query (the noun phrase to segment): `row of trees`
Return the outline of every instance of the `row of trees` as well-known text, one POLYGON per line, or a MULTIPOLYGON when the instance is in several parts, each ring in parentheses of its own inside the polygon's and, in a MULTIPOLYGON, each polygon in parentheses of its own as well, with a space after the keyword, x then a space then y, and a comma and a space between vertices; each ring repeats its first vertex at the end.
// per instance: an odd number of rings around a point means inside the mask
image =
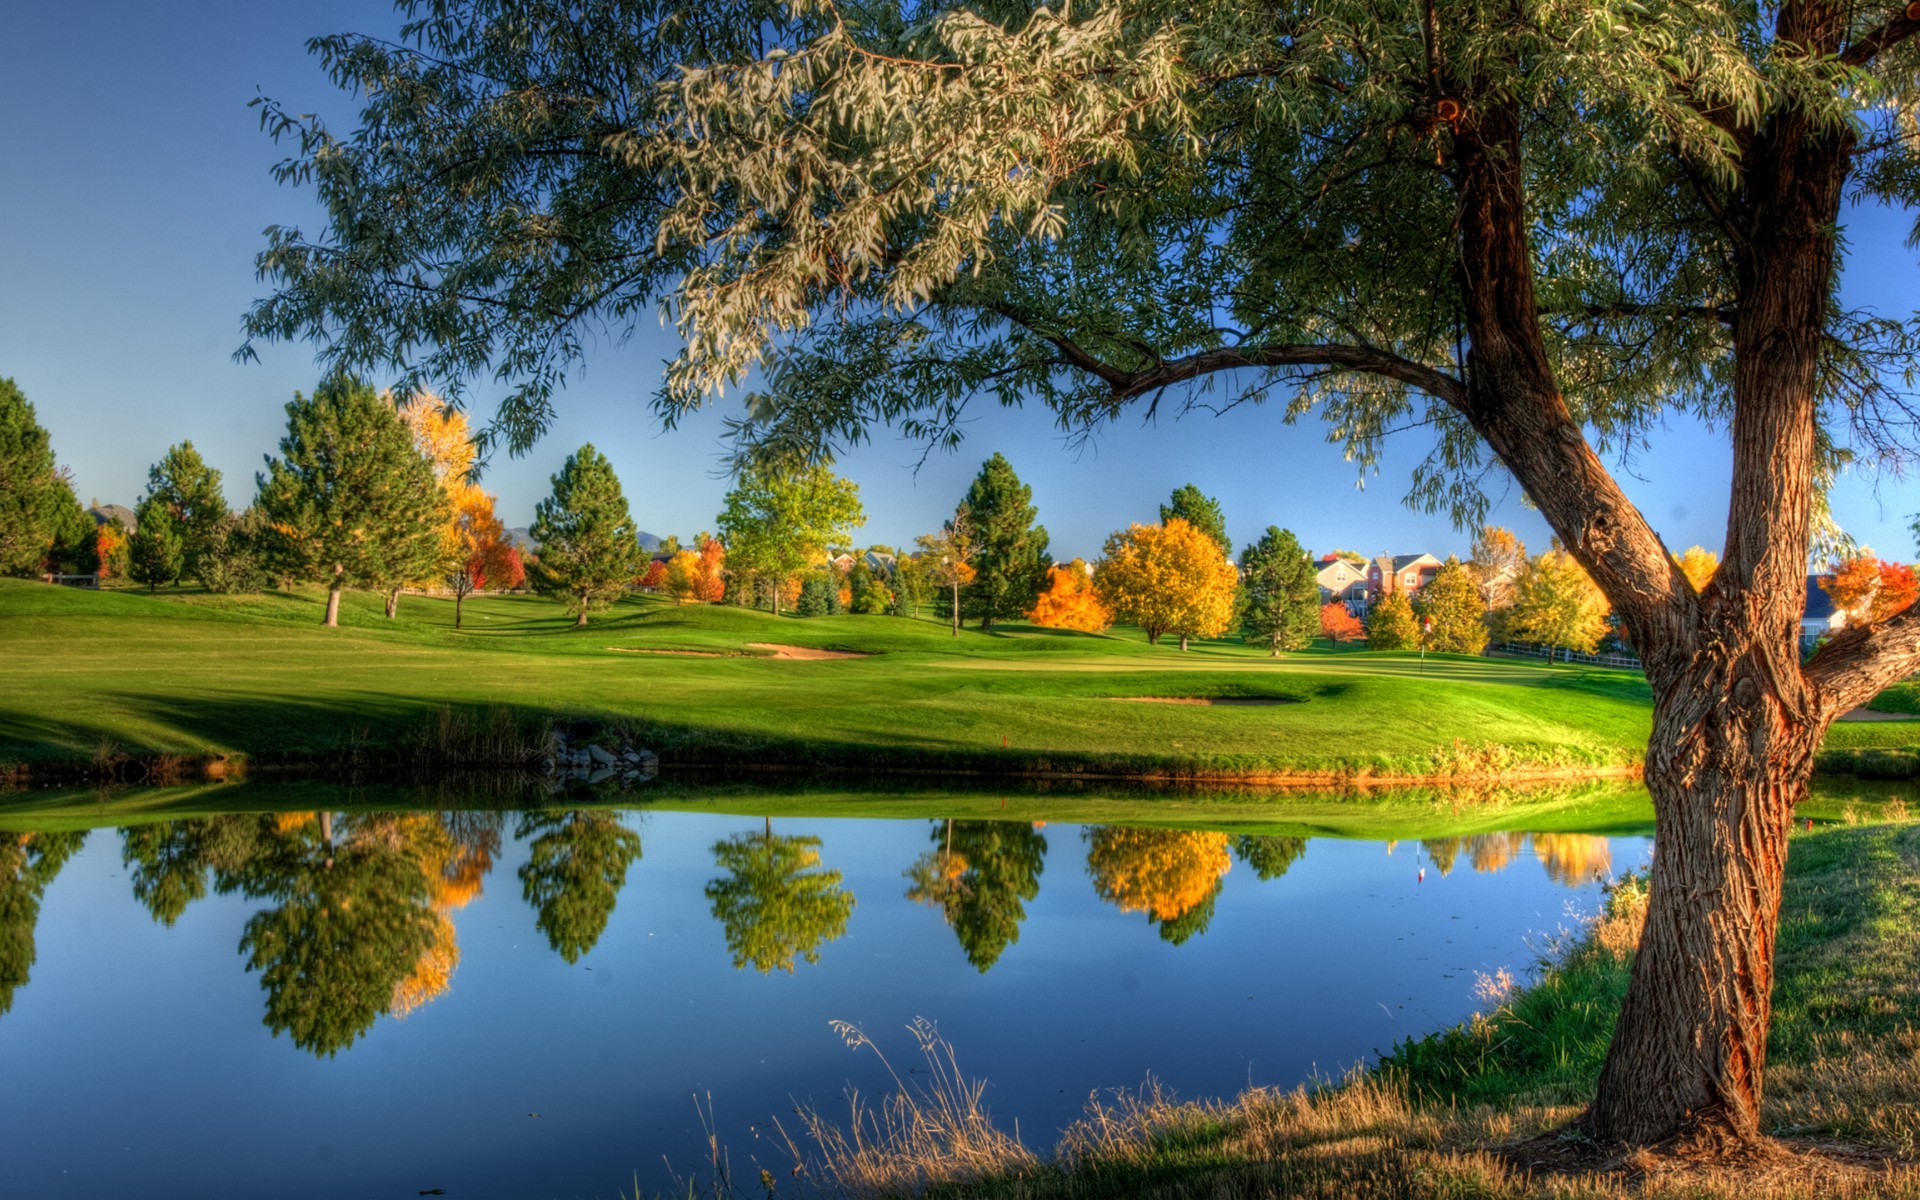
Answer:
MULTIPOLYGON (((237 894, 264 904, 247 920, 240 948, 268 995, 266 1024, 318 1056, 348 1048, 381 1015, 403 1017, 445 992, 461 958, 452 916, 482 894, 507 832, 505 813, 448 811, 440 813, 294 813, 215 817, 156 823, 123 831, 122 854, 136 900, 168 928, 209 893, 237 894)), ((819 838, 777 834, 769 819, 762 829, 725 838, 711 847, 719 873, 704 889, 736 967, 789 972, 843 934, 855 902, 839 871, 822 865, 819 838)), ((1280 878, 1305 850, 1304 839, 1096 825, 1085 830, 1088 872, 1096 894, 1123 911, 1143 913, 1175 945, 1204 932, 1234 857, 1264 880, 1280 878)), ((935 821, 928 849, 904 871, 906 899, 938 909, 971 965, 985 973, 1016 941, 1038 889, 1049 844, 1040 829, 1025 822, 935 821)), ((549 946, 569 964, 590 953, 606 929, 631 866, 642 857, 641 838, 607 810, 543 809, 519 814, 511 834, 528 847, 517 881, 549 946)), ((78 833, 0 835, 0 1015, 30 977, 40 899, 83 840, 78 833)), ((1533 848, 1553 878, 1575 887, 1605 874, 1607 845, 1602 838, 1534 834, 1533 848)), ((1529 834, 1497 834, 1422 842, 1424 852, 1444 874, 1463 853, 1475 871, 1502 870, 1519 853, 1529 834)))

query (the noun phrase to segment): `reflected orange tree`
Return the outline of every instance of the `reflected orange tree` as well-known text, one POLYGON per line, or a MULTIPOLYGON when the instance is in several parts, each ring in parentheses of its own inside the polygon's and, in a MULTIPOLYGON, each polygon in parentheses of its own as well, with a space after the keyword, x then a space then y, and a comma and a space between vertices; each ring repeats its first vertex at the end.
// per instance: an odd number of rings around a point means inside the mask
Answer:
POLYGON ((818 837, 774 835, 768 819, 763 832, 737 835, 713 845, 717 865, 727 874, 709 882, 705 889, 714 917, 721 922, 735 968, 751 965, 763 974, 776 969, 793 972, 796 957, 817 964, 821 946, 842 936, 856 900, 841 886, 842 872, 820 868, 818 837))
POLYGON ((1099 826, 1087 829, 1088 867, 1097 895, 1124 911, 1143 912, 1159 926, 1162 938, 1177 945, 1206 930, 1222 881, 1231 865, 1228 835, 1218 832, 1099 826))

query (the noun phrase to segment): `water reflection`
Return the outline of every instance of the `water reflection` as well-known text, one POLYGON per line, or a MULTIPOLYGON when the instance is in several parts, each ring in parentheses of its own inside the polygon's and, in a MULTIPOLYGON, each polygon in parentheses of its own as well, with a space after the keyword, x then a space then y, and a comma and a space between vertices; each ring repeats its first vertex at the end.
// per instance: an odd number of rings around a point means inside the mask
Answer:
POLYGON ((1037 828, 1027 822, 955 821, 936 822, 931 834, 938 847, 919 857, 905 874, 910 883, 905 898, 939 909, 971 965, 984 974, 996 963, 1007 947, 1019 940, 1020 925, 1027 918, 1024 904, 1037 898, 1047 842, 1037 828))
MULTIPOLYGON (((328 1058, 355 1044, 382 1015, 403 1019, 447 992, 462 959, 454 915, 479 898, 502 850, 509 815, 496 811, 369 813, 300 811, 163 821, 122 830, 121 854, 134 897, 158 924, 171 928, 191 905, 215 893, 265 902, 245 919, 237 950, 265 994, 264 1024, 314 1056, 328 1058)), ((717 875, 703 890, 734 969, 792 973, 846 933, 857 900, 839 870, 824 865, 819 836, 778 834, 768 818, 761 827, 711 844, 717 875)), ((1306 852, 1306 838, 1120 825, 1083 826, 1087 875, 1097 898, 1121 912, 1143 914, 1165 942, 1180 946, 1208 930, 1236 859, 1264 883, 1282 879, 1306 852)), ((1017 943, 1039 888, 1049 847, 1040 822, 947 819, 930 823, 927 848, 904 869, 904 898, 938 912, 970 966, 985 974, 1017 943)), ((516 815, 511 832, 526 854, 516 874, 537 928, 560 959, 575 964, 598 945, 643 848, 640 836, 612 809, 535 809, 516 815)), ((84 840, 84 833, 0 833, 0 1014, 8 1011, 35 961, 35 928, 44 891, 84 840)), ((1590 834, 1499 832, 1422 840, 1422 857, 1443 878, 1463 865, 1481 874, 1506 870, 1530 849, 1551 881, 1574 889, 1607 878, 1613 866, 1608 839, 1590 834)))
POLYGON ((841 938, 856 900, 842 885, 840 871, 820 869, 819 837, 775 835, 769 817, 762 833, 738 835, 713 845, 716 864, 728 874, 708 883, 705 890, 713 915, 722 925, 735 968, 751 965, 762 973, 794 970, 796 956, 817 964, 821 945, 841 938))

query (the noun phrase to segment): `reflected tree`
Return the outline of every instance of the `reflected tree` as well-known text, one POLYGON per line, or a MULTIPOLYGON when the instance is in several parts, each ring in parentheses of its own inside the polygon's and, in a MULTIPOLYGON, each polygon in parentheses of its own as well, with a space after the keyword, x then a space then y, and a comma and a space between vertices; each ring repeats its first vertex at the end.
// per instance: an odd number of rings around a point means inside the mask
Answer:
POLYGON ((1240 835, 1233 838, 1231 844, 1234 855, 1253 870, 1263 882, 1280 878, 1305 851, 1307 839, 1294 837, 1255 835, 1240 835))
POLYGON ((439 929, 430 901, 430 881, 416 850, 390 818, 348 817, 339 840, 334 837, 332 813, 303 821, 298 813, 268 819, 270 831, 246 868, 242 886, 248 895, 276 900, 278 906, 255 914, 246 923, 240 945, 250 971, 259 970, 268 999, 264 1023, 313 1055, 330 1057, 355 1042, 392 1003, 397 989, 433 944, 439 929))
POLYGON ((1578 887, 1607 878, 1611 872, 1611 847, 1606 838, 1594 835, 1571 833, 1535 833, 1530 836, 1534 852, 1550 879, 1569 887, 1578 887))
POLYGON ((543 810, 524 813, 514 833, 518 839, 531 838, 528 861, 518 870, 525 900, 537 910, 537 927, 566 962, 573 964, 595 947, 611 916, 631 863, 642 855, 641 838, 621 823, 616 812, 603 810, 543 810))
POLYGON ((10 1011, 16 989, 26 984, 37 955, 35 932, 41 903, 47 888, 85 840, 85 832, 51 832, 0 833, 0 1015, 10 1011))
POLYGON ((1047 845, 1044 836, 1026 822, 948 821, 931 832, 939 847, 921 856, 906 874, 911 883, 906 898, 940 908, 970 963, 983 974, 994 965, 1009 944, 1016 943, 1025 914, 1024 903, 1036 898, 1047 845))
POLYGON ((1087 829, 1088 867, 1097 895, 1125 911, 1142 911, 1159 926, 1162 938, 1179 945, 1204 930, 1211 917, 1222 879, 1231 866, 1228 835, 1219 832, 1100 826, 1087 829))
POLYGON ((245 875, 245 866, 254 853, 262 824, 258 817, 224 816, 178 821, 159 822, 122 829, 122 860, 132 882, 133 894, 158 923, 171 928, 188 906, 207 895, 210 883, 226 880, 230 886, 245 875))
POLYGON ((821 946, 842 936, 856 899, 841 886, 841 872, 819 868, 819 837, 774 835, 769 819, 762 833, 736 835, 713 845, 717 865, 728 874, 710 881, 704 890, 715 918, 721 922, 735 968, 751 965, 763 974, 776 969, 793 972, 796 956, 817 964, 821 946))

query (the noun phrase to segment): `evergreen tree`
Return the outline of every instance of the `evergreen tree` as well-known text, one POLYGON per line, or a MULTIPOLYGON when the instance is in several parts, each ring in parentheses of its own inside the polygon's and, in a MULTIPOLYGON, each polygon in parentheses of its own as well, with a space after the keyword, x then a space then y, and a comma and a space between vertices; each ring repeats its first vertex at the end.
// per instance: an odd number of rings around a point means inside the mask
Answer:
POLYGON ((291 577, 323 582, 329 587, 323 625, 337 627, 341 592, 346 588, 373 588, 392 578, 398 566, 417 561, 423 544, 438 546, 445 519, 445 496, 435 480, 431 464, 415 449, 408 429, 390 405, 368 385, 349 379, 335 379, 287 404, 288 432, 280 444, 281 457, 267 459, 267 472, 259 477, 258 508, 275 531, 275 566, 291 577))
POLYGON ((147 495, 163 504, 171 515, 180 544, 181 565, 176 577, 188 577, 204 582, 202 575, 204 560, 216 530, 228 514, 220 472, 206 465, 191 441, 170 447, 162 459, 150 468, 147 495))
POLYGON ((1394 650, 1416 648, 1419 643, 1419 627, 1411 604, 1404 591, 1394 591, 1375 603, 1367 614, 1365 623, 1368 649, 1373 650, 1394 650))
POLYGON ((251 507, 238 514, 230 514, 215 526, 205 545, 200 563, 199 578, 209 590, 218 593, 249 593, 262 591, 267 585, 272 533, 258 507, 251 507))
POLYGON ((101 560, 98 535, 99 525, 81 504, 73 492, 70 481, 64 472, 57 472, 58 485, 54 497, 54 516, 51 541, 45 557, 46 570, 56 574, 89 575, 98 572, 101 560))
POLYGON ((962 502, 971 522, 977 552, 971 560, 976 575, 961 597, 961 616, 979 619, 982 630, 990 630, 995 621, 1024 619, 1044 587, 1050 562, 1046 528, 1036 525, 1037 510, 1031 503, 1031 488, 1022 484, 1005 458, 997 452, 983 465, 962 502))
POLYGON ((1174 517, 1183 519, 1219 544, 1223 552, 1230 560, 1233 554, 1231 542, 1227 535, 1223 511, 1217 499, 1204 495, 1195 484, 1187 483, 1173 491, 1169 503, 1158 506, 1162 525, 1174 517))
POLYGON ((1248 644, 1268 647, 1275 658, 1283 651, 1308 647, 1320 630, 1319 588, 1313 564, 1291 531, 1269 526, 1258 542, 1245 548, 1241 556, 1243 603, 1241 617, 1241 631, 1248 644))
POLYGON ((136 510, 137 526, 129 541, 128 576, 135 581, 148 585, 151 592, 160 585, 176 583, 182 574, 184 559, 183 542, 178 523, 166 502, 159 496, 149 495, 140 502, 136 510))
POLYGON ((0 1016, 10 1010, 16 990, 27 984, 37 955, 35 933, 41 902, 48 887, 87 837, 85 831, 20 833, 0 831, 0 1016))
POLYGON ((10 378, 0 378, 0 574, 29 575, 37 573, 57 532, 66 500, 72 493, 57 471, 47 432, 38 424, 33 406, 10 378))
POLYGON ((851 591, 850 612, 869 616, 888 612, 889 602, 887 590, 879 581, 863 556, 855 561, 849 576, 849 586, 851 591))
POLYGON ((610 462, 589 443, 569 458, 552 481, 552 495, 538 504, 530 535, 539 543, 539 558, 527 573, 536 592, 560 600, 576 618, 576 627, 586 627, 589 612, 604 609, 623 593, 645 564, 646 557, 639 547, 636 528, 623 492, 610 462))
POLYGON ((1484 651, 1489 637, 1483 595, 1472 569, 1451 556, 1420 593, 1415 606, 1418 617, 1430 623, 1425 635, 1425 646, 1432 651, 1476 655, 1484 651))
POLYGON ((833 587, 831 579, 823 574, 810 574, 803 580, 794 612, 797 616, 809 618, 827 615, 833 611, 832 598, 833 587))

